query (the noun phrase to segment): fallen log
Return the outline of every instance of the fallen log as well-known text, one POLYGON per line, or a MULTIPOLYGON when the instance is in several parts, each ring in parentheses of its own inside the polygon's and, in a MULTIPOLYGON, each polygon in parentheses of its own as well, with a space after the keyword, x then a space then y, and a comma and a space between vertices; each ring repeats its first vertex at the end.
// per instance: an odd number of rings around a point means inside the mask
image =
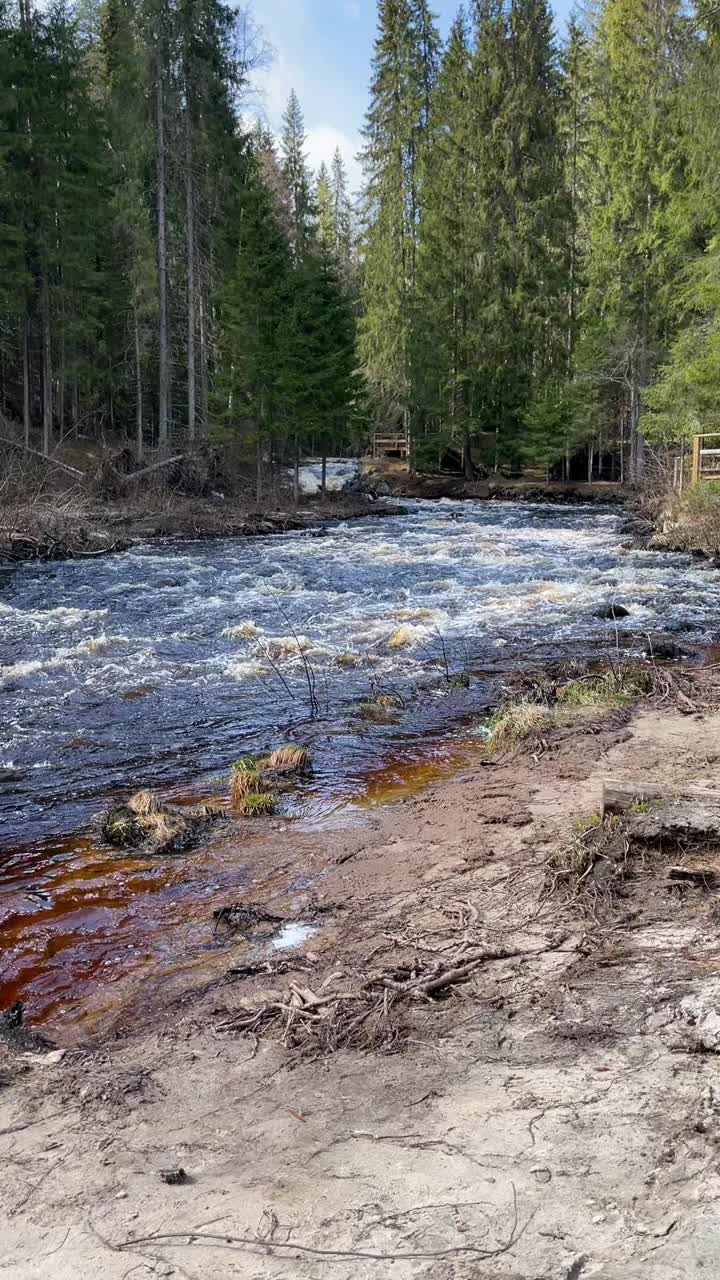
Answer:
POLYGON ((604 780, 602 787, 601 813, 603 818, 610 814, 620 814, 648 802, 675 803, 682 800, 693 801, 700 805, 720 807, 720 790, 691 785, 675 787, 669 785, 637 780, 613 780, 604 780))
POLYGON ((126 474, 115 473, 115 477, 118 483, 127 484, 143 478, 161 469, 181 461, 185 458, 186 454, 180 454, 156 462, 138 471, 130 472, 126 474))
POLYGON ((40 459, 48 465, 53 466, 69 474, 82 479, 86 478, 86 472, 85 472, 60 461, 53 457, 13 439, 4 436, 0 436, 0 442, 9 446, 20 450, 40 459))

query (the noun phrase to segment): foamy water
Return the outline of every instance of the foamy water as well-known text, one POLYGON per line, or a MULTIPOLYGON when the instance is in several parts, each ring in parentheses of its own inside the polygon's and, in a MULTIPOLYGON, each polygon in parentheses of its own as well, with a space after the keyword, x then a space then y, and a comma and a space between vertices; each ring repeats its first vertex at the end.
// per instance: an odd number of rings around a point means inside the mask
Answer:
POLYGON ((171 785, 208 777, 248 750, 263 749, 289 736, 311 738, 322 777, 346 775, 412 734, 444 731, 489 695, 490 672, 565 652, 595 653, 616 645, 616 627, 596 616, 601 607, 615 601, 631 611, 617 626, 622 644, 642 647, 648 632, 669 631, 701 641, 717 637, 720 573, 685 557, 623 550, 622 514, 595 508, 448 501, 412 503, 409 515, 334 526, 324 538, 301 534, 147 547, 96 561, 21 565, 0 577, 0 690, 4 712, 0 744, 0 813, 3 843, 84 822, 106 794, 142 784, 171 785), (356 715, 357 700, 388 690, 398 696, 403 707, 388 725, 362 723, 356 715), (451 673, 475 673, 470 691, 429 687, 447 663, 451 673))

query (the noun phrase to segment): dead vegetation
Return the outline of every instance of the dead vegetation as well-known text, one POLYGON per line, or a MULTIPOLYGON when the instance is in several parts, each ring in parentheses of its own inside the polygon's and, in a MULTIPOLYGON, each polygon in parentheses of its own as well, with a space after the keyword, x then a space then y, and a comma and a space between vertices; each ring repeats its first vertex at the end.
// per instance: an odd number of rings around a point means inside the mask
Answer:
POLYGON ((443 958, 421 959, 417 955, 409 962, 382 969, 369 969, 351 975, 343 969, 332 973, 315 989, 291 980, 288 990, 258 997, 216 1028, 220 1031, 252 1034, 271 1033, 279 1037, 285 1046, 302 1053, 327 1055, 346 1048, 372 1052, 394 1052, 400 1049, 412 1031, 412 1008, 436 1006, 468 983, 483 966, 495 961, 542 954, 559 946, 564 939, 536 947, 481 946, 467 936, 460 942, 454 928, 443 958))
POLYGON ((220 811, 207 806, 194 808, 174 807, 167 804, 153 791, 141 790, 130 797, 125 804, 115 806, 102 818, 100 829, 102 837, 112 846, 157 855, 179 853, 191 848, 198 842, 205 827, 219 816, 220 811))
POLYGON ((619 898, 626 898, 631 888, 654 887, 670 893, 691 886, 714 890, 720 881, 720 792, 714 804, 666 793, 665 798, 648 801, 643 798, 643 787, 639 782, 636 795, 623 813, 594 814, 576 822, 571 838, 549 858, 546 882, 548 896, 559 895, 591 915, 612 908, 619 898))
POLYGON ((551 669, 544 674, 515 678, 506 698, 488 724, 487 747, 491 755, 515 750, 523 743, 546 745, 550 735, 559 730, 600 721, 614 712, 623 710, 644 699, 661 704, 674 705, 688 714, 717 706, 717 690, 712 682, 704 682, 702 692, 696 685, 690 670, 659 665, 651 652, 650 660, 644 663, 611 661, 578 668, 568 680, 568 668, 551 669))

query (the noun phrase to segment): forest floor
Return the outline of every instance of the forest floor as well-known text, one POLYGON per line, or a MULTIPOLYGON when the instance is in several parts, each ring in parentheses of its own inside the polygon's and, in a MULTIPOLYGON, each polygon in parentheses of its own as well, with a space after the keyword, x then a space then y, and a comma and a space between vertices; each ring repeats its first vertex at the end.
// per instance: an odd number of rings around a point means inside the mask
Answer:
POLYGON ((492 761, 481 753, 453 775, 337 824, 314 829, 285 824, 249 844, 258 859, 253 901, 281 910, 304 893, 320 909, 318 934, 291 952, 265 952, 266 972, 242 976, 259 952, 239 936, 223 952, 223 969, 203 990, 154 993, 110 1038, 57 1053, 0 1050, 0 1268, 17 1280, 124 1280, 129 1277, 357 1280, 392 1275, 441 1280, 684 1280, 695 1273, 715 1276, 720 1252, 720 953, 717 848, 704 850, 704 873, 672 879, 683 850, 626 857, 612 893, 593 875, 563 894, 550 867, 577 837, 579 821, 597 813, 603 778, 718 785, 720 730, 717 672, 710 667, 687 673, 695 693, 679 707, 667 698, 584 718, 540 743, 492 761), (379 994, 371 1017, 358 1024, 353 1003, 370 990, 379 994), (329 992, 339 992, 336 1024, 321 1015, 329 992), (185 1179, 167 1182, 167 1171, 182 1168, 185 1179))

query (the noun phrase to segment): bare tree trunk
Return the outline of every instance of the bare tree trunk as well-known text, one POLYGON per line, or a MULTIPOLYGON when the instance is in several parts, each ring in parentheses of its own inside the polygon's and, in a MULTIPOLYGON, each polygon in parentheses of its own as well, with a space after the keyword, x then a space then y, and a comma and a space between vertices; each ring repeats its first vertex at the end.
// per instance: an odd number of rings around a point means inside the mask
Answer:
POLYGON ((463 459, 464 475, 466 479, 472 480, 474 477, 474 470, 472 458, 472 449, 469 424, 466 422, 463 427, 463 459))
POLYGON ((298 438, 295 435, 294 446, 293 488, 293 499, 294 507, 297 508, 299 504, 299 472, 300 454, 298 438))
POLYGON ((200 430, 203 436, 207 436, 208 426, 209 400, 208 358, 207 309, 202 286, 199 291, 199 332, 200 354, 200 430))
POLYGON ((192 135, 189 105, 186 101, 186 146, 185 150, 186 176, 186 244, 187 266, 187 385, 188 407, 187 433, 189 446, 193 448, 196 426, 195 379, 195 248, 194 225, 194 195, 192 166, 193 162, 192 135))
POLYGON ((24 439, 25 446, 29 448, 30 442, 31 421, 30 370, 31 323, 29 314, 26 309, 23 326, 22 347, 23 373, 23 417, 24 439))
POLYGON ((51 356, 50 312, 49 291, 47 277, 44 272, 41 278, 42 343, 42 387, 43 409, 43 455, 49 456, 52 433, 52 389, 51 356))
POLYGON ((592 484, 594 459, 594 446, 591 440, 588 447, 588 484, 592 484))
POLYGON ((258 428, 256 450, 256 505, 260 509, 262 500, 262 476, 263 470, 262 447, 262 442, 260 430, 258 428))
POLYGON ((136 302, 133 309, 134 332, 135 375, 136 389, 136 455, 139 463, 143 460, 143 400, 141 355, 140 338, 136 302))
POLYGON ((327 492, 327 455, 323 451, 321 463, 321 494, 324 499, 327 492))
POLYGON ((169 367, 169 348, 167 290, 166 200, 165 141, 162 52, 158 57, 156 92, 157 161, 157 196, 159 296, 159 389, 158 412, 158 445, 162 449, 167 447, 168 437, 169 367))

